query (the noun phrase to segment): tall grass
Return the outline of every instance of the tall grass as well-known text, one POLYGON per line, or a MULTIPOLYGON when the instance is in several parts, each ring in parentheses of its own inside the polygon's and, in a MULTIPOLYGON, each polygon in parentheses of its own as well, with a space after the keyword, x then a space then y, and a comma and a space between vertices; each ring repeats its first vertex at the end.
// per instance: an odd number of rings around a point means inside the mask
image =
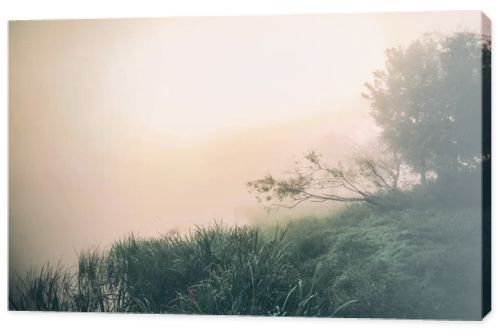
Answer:
POLYGON ((69 311, 74 309, 73 296, 73 281, 71 273, 65 268, 60 265, 52 266, 48 264, 42 267, 39 271, 32 269, 29 270, 24 277, 14 275, 10 277, 9 296, 9 308, 16 310, 25 310, 30 311, 34 310, 47 311, 69 311))
POLYGON ((25 278, 17 277, 11 281, 10 308, 14 310, 42 310, 96 312, 128 312, 208 314, 295 315, 318 315, 318 309, 314 302, 316 295, 309 278, 301 278, 299 269, 291 265, 290 258, 284 238, 286 231, 277 229, 271 238, 267 238, 259 229, 252 227, 225 227, 220 223, 207 228, 199 228, 189 236, 170 235, 144 240, 131 236, 113 244, 107 252, 100 252, 97 248, 79 254, 78 270, 75 275, 62 267, 44 267, 38 272, 31 270, 25 278))
POLYGON ((428 206, 424 209, 407 207, 385 211, 359 206, 351 206, 325 218, 307 217, 290 221, 278 228, 230 227, 219 224, 197 229, 188 235, 170 234, 144 240, 133 235, 116 242, 107 250, 91 249, 81 253, 75 274, 65 267, 46 265, 38 271, 32 270, 22 277, 11 277, 9 307, 13 310, 41 310, 97 312, 176 313, 189 314, 354 317, 376 317, 474 319, 479 317, 480 305, 480 211, 469 208, 451 210, 428 206))

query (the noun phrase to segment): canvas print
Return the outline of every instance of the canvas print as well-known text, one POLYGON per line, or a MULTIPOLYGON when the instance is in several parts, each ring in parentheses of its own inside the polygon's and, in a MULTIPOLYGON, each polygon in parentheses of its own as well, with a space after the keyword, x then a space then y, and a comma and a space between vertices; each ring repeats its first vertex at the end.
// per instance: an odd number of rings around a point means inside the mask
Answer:
POLYGON ((9 30, 9 310, 22 311, 97 312, 322 317, 481 320, 490 310, 490 185, 491 45, 490 22, 480 11, 449 12, 114 19, 10 21, 9 30))

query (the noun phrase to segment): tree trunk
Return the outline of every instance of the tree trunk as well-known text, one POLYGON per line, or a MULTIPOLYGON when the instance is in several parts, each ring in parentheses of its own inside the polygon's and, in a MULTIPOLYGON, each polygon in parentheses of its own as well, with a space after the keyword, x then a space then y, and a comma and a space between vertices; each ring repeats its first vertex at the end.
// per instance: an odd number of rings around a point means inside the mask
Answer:
POLYGON ((424 158, 422 161, 422 163, 420 173, 420 183, 421 185, 425 185, 426 183, 426 163, 424 158))
POLYGON ((394 190, 398 190, 399 188, 399 181, 401 166, 401 162, 397 156, 396 152, 395 154, 394 152, 394 158, 397 162, 396 168, 396 172, 393 178, 393 184, 392 186, 394 190))

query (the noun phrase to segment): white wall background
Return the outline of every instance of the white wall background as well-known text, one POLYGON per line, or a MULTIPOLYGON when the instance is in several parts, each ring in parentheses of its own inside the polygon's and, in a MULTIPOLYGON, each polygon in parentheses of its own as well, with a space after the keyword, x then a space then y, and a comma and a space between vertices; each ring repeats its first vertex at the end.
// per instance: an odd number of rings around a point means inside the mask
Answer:
MULTIPOLYGON (((499 238, 499 230, 493 225, 493 312, 482 322, 457 322, 333 319, 274 319, 270 318, 142 315, 77 314, 45 313, 7 313, 7 259, 7 181, 7 109, 8 70, 7 55, 7 21, 15 19, 101 18, 122 17, 157 17, 168 16, 277 14, 372 12, 397 11, 462 10, 482 10, 493 20, 493 68, 497 69, 497 35, 496 22, 500 21, 500 6, 496 0, 420 0, 415 2, 391 0, 352 0, 348 1, 318 0, 254 0, 250 1, 236 0, 193 0, 161 1, 147 0, 135 1, 125 0, 119 1, 89 0, 68 1, 60 0, 3 0, 0 5, 0 72, 2 77, 0 83, 0 223, 0 332, 5 333, 23 333, 27 332, 46 333, 141 333, 158 332, 249 333, 325 333, 329 332, 350 333, 362 332, 379 333, 430 333, 447 332, 460 333, 483 332, 493 333, 500 331, 500 311, 494 309, 500 301, 499 282, 500 250, 495 245, 499 238)), ((500 125, 500 118, 495 114, 496 104, 494 100, 493 127, 493 157, 499 156, 500 137, 495 134, 500 125)), ((500 182, 495 173, 500 173, 499 165, 494 157, 493 207, 500 205, 498 193, 500 182)), ((498 86, 493 86, 493 96, 498 96, 498 86)), ((493 80, 495 84, 499 75, 496 69, 493 80)), ((494 209, 493 222, 498 215, 494 209)))

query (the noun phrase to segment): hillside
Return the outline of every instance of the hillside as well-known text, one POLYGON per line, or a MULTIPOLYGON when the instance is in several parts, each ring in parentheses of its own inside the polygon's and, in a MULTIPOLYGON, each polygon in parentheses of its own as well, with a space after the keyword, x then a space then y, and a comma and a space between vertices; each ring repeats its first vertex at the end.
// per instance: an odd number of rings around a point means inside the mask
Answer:
POLYGON ((80 253, 78 270, 48 265, 38 271, 34 270, 21 278, 11 277, 10 309, 34 310, 135 312, 296 316, 476 319, 480 317, 480 285, 481 257, 480 212, 465 206, 453 208, 428 205, 424 209, 407 206, 381 210, 360 205, 349 205, 333 214, 323 217, 310 216, 285 222, 273 227, 225 227, 221 224, 198 229, 189 236, 167 235, 151 239, 139 239, 133 236, 115 243, 107 251, 91 250, 80 253))

